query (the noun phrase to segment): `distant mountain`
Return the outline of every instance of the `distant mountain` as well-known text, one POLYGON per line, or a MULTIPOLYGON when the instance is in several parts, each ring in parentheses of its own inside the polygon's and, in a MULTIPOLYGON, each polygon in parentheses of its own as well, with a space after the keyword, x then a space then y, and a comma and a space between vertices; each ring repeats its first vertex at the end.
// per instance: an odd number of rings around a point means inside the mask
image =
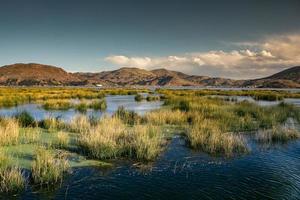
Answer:
POLYGON ((121 86, 132 85, 157 86, 226 86, 228 87, 233 86, 239 82, 234 80, 229 79, 217 78, 213 78, 204 76, 200 76, 188 75, 181 72, 174 71, 163 69, 157 69, 149 71, 143 69, 135 68, 122 68, 112 71, 108 71, 97 73, 76 73, 76 76, 91 83, 101 83, 105 85, 117 85, 121 86))
POLYGON ((22 85, 26 86, 39 85, 73 85, 84 84, 82 80, 72 74, 67 72, 60 68, 48 65, 46 65, 31 63, 27 64, 19 63, 18 64, 8 65, 0 67, 0 85, 22 85))
POLYGON ((261 88, 300 88, 300 66, 295 66, 297 67, 292 67, 275 74, 268 77, 263 78, 259 79, 249 80, 243 82, 242 86, 246 87, 249 86, 261 88))
POLYGON ((300 88, 300 67, 293 67, 265 78, 249 80, 235 80, 223 78, 214 78, 206 76, 187 75, 181 72, 167 70, 165 69, 157 69, 150 71, 137 68, 121 68, 117 70, 109 71, 105 71, 97 73, 69 73, 60 68, 52 66, 32 63, 26 64, 18 63, 20 64, 7 65, 0 68, 0 85, 13 86, 55 86, 66 85, 77 86, 75 85, 89 86, 99 84, 106 86, 195 86, 230 87, 257 87, 262 88, 266 87, 271 88, 300 88))

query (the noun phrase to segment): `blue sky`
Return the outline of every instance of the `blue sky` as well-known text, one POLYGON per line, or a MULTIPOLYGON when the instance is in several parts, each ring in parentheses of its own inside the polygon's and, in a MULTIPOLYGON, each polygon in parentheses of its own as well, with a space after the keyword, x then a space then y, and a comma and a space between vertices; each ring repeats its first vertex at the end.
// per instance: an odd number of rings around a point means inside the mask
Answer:
POLYGON ((54 65, 62 67, 68 71, 98 71, 114 69, 124 66, 140 67, 148 69, 164 67, 189 73, 214 76, 222 76, 236 78, 242 77, 249 78, 266 75, 298 63, 298 58, 286 60, 282 64, 282 55, 274 54, 274 50, 264 45, 267 43, 276 44, 285 42, 297 44, 300 28, 300 1, 253 0, 231 1, 200 1, 185 0, 150 1, 110 0, 103 1, 79 0, 35 0, 0 0, 0 66, 20 62, 34 62, 54 65), (247 67, 251 68, 247 74, 247 67), (237 65, 243 65, 240 69, 237 65))

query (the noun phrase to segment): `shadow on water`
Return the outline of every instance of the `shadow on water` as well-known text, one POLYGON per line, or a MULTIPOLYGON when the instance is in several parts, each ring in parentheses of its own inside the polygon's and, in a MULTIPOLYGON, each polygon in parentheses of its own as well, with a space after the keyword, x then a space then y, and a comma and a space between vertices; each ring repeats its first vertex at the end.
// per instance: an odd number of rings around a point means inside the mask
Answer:
POLYGON ((250 154, 231 158, 213 157, 203 153, 193 151, 186 147, 184 138, 178 137, 174 137, 164 154, 153 164, 145 168, 136 167, 132 163, 126 162, 112 169, 102 169, 90 167, 74 169, 72 174, 67 177, 60 187, 50 190, 41 190, 33 191, 29 189, 19 197, 22 199, 133 199, 299 199, 300 193, 300 141, 291 142, 287 145, 280 145, 263 149, 260 145, 251 145, 253 149, 250 154))

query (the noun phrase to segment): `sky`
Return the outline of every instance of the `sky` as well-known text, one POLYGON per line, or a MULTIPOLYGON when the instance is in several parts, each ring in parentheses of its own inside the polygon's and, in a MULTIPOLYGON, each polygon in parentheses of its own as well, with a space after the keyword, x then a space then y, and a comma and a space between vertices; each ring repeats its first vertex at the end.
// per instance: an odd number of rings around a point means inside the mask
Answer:
POLYGON ((105 70, 113 70, 122 67, 135 67, 147 69, 165 68, 190 74, 239 79, 246 79, 263 77, 293 66, 300 65, 300 0, 208 0, 204 1, 198 0, 75 0, 0 0, 0 66, 15 63, 42 63, 61 67, 70 72, 97 72, 105 70))

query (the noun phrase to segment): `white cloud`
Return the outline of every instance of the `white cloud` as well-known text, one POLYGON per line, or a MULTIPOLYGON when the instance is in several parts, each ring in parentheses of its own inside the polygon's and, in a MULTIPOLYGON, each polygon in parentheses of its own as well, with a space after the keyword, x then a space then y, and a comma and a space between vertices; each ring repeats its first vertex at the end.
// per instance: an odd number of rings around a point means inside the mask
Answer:
POLYGON ((161 68, 166 68, 172 70, 176 70, 191 74, 214 76, 218 76, 238 79, 262 77, 279 71, 287 67, 295 66, 300 64, 300 35, 292 35, 274 36, 259 42, 252 42, 236 43, 240 46, 247 47, 246 49, 239 49, 227 52, 223 51, 214 51, 202 52, 188 53, 181 55, 172 55, 164 57, 130 57, 122 55, 113 55, 105 58, 105 60, 121 67, 136 67, 148 69, 161 68))

